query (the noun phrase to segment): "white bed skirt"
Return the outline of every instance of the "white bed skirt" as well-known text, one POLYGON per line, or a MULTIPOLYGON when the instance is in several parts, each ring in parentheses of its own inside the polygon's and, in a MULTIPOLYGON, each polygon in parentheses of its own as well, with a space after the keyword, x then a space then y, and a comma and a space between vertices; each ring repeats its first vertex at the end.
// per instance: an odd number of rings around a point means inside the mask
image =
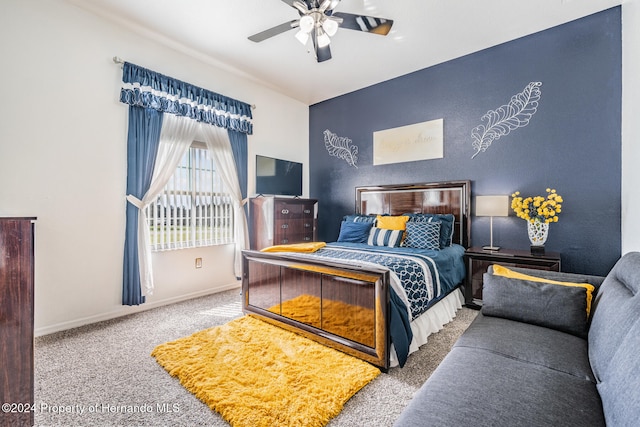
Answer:
MULTIPOLYGON (((411 329, 413 333, 413 339, 410 345, 409 354, 415 352, 423 345, 427 343, 428 336, 443 329, 444 325, 452 321, 455 317, 457 311, 464 305, 464 298, 459 287, 437 303, 420 316, 411 322, 411 329)), ((398 366, 398 361, 394 346, 391 343, 390 356, 390 366, 394 367, 398 366)))

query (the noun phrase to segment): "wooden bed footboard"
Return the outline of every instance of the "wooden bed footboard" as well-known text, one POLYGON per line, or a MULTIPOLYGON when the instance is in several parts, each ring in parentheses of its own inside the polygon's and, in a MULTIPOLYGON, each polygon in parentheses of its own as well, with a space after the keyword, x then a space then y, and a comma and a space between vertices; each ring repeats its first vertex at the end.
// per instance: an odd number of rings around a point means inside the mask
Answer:
POLYGON ((299 257, 290 253, 274 253, 254 251, 243 251, 243 276, 242 283, 244 312, 376 365, 386 371, 390 364, 389 307, 389 273, 387 269, 370 265, 360 266, 354 263, 322 262, 299 257))

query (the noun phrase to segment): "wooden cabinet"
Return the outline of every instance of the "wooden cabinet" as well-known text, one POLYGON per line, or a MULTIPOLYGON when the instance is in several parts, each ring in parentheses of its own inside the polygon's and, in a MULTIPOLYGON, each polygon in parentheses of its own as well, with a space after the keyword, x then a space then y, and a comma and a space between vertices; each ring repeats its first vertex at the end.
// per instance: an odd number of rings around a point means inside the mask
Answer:
POLYGON ((317 200, 313 199, 266 197, 260 196, 250 200, 250 245, 252 250, 259 250, 265 247, 276 245, 310 242, 317 240, 317 200))
POLYGON ((483 275, 491 264, 498 264, 508 267, 521 267, 541 270, 560 271, 561 265, 561 259, 560 254, 552 252, 547 252, 542 255, 534 255, 527 251, 519 250, 501 249, 498 251, 490 251, 477 247, 473 247, 466 250, 465 255, 467 263, 467 271, 465 295, 466 305, 473 308, 479 308, 482 304, 483 275))
POLYGON ((3 409, 0 413, 0 426, 16 425, 33 425, 33 400, 34 378, 33 370, 34 330, 34 218, 0 218, 0 396, 0 401, 3 405, 3 409))

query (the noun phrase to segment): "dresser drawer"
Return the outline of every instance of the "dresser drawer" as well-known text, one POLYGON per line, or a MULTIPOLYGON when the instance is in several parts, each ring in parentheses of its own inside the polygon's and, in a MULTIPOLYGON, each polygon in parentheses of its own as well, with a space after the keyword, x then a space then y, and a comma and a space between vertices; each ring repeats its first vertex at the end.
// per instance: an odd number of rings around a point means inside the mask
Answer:
POLYGON ((276 204, 275 209, 274 215, 276 219, 298 219, 303 217, 303 213, 304 209, 303 205, 296 203, 292 203, 282 202, 276 204))

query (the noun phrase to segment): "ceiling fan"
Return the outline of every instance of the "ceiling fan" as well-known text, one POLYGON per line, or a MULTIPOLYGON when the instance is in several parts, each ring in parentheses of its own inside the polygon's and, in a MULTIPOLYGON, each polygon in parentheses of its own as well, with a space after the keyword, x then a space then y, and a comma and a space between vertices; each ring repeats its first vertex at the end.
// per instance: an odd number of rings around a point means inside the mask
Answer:
POLYGON ((295 36, 304 46, 311 39, 317 61, 321 62, 331 59, 330 39, 337 31, 339 27, 382 35, 387 35, 393 24, 393 20, 339 12, 334 12, 334 8, 339 4, 340 0, 281 0, 295 9, 300 13, 300 18, 276 26, 248 37, 251 41, 260 42, 274 36, 295 28, 299 29, 295 36))

